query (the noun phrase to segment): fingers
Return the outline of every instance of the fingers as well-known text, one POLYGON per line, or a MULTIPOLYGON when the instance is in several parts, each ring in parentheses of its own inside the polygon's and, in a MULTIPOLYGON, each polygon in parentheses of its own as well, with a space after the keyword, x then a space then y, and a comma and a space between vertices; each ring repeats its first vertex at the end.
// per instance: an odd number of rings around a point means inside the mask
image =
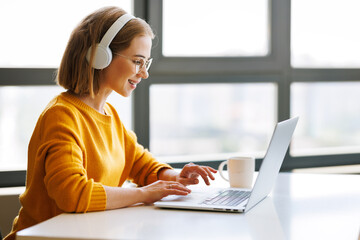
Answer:
POLYGON ((141 202, 148 204, 148 203, 152 203, 161 199, 169 195, 188 195, 191 191, 191 190, 185 187, 185 186, 178 182, 174 181, 168 181, 160 180, 153 183, 140 188, 141 189, 142 197, 143 198, 141 202))
POLYGON ((188 192, 190 192, 190 189, 189 189, 182 184, 176 181, 172 181, 158 180, 160 181, 155 182, 160 184, 162 189, 165 190, 180 190, 188 192))
POLYGON ((166 183, 168 185, 165 188, 167 195, 186 195, 190 193, 192 191, 186 187, 182 184, 178 182, 172 181, 170 181, 166 183))
POLYGON ((198 176, 197 177, 187 178, 181 178, 181 177, 178 179, 179 183, 183 184, 184 186, 191 185, 195 185, 199 183, 198 176))
POLYGON ((186 185, 195 184, 199 182, 195 180, 197 180, 198 176, 201 176, 204 181, 207 185, 210 185, 209 177, 211 180, 215 180, 215 177, 212 175, 218 171, 210 167, 196 165, 192 163, 188 163, 190 164, 185 165, 183 169, 180 174, 180 178, 182 178, 182 183, 186 185))

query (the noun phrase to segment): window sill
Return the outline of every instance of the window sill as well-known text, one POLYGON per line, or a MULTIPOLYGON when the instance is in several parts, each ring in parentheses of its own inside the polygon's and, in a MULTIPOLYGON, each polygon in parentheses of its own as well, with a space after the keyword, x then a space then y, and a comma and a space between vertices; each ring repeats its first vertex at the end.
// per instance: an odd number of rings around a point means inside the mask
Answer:
POLYGON ((337 174, 360 174, 360 164, 358 165, 345 165, 341 166, 321 167, 309 168, 301 169, 297 169, 293 170, 293 172, 300 173, 318 173, 337 174))
POLYGON ((0 197, 3 196, 18 195, 22 194, 25 190, 25 186, 20 186, 22 187, 6 187, 0 188, 0 197))

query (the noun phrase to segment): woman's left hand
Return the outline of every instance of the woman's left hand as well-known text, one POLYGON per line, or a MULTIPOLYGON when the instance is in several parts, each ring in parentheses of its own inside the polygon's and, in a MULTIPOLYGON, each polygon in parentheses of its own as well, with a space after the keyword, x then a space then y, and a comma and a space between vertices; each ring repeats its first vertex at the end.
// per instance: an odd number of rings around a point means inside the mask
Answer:
POLYGON ((176 181, 184 185, 189 185, 198 184, 199 182, 198 178, 201 176, 206 184, 206 185, 210 185, 209 177, 211 180, 215 180, 215 178, 212 174, 217 172, 216 170, 210 167, 206 166, 201 166, 191 163, 185 165, 178 176, 177 175, 176 181))

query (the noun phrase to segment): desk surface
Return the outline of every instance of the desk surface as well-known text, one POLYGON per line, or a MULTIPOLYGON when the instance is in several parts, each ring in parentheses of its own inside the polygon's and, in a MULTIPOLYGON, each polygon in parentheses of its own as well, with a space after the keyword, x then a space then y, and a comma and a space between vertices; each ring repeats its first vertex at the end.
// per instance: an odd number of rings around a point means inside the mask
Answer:
MULTIPOLYGON (((24 230, 18 232, 17 239, 23 240, 36 239, 80 239, 214 239, 325 239, 360 239, 359 233, 360 229, 360 175, 335 175, 280 173, 277 179, 276 185, 270 196, 256 206, 246 214, 181 210, 169 210, 159 209, 152 206, 136 206, 115 210, 82 214, 63 214, 24 230)), ((213 185, 222 187, 225 183, 218 176, 216 181, 213 185)))

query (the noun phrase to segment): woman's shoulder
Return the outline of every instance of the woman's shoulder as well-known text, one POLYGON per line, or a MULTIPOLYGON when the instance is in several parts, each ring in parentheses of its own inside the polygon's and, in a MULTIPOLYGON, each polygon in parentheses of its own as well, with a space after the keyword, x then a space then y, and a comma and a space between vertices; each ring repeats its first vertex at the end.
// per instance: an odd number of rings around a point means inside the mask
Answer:
POLYGON ((57 121, 64 118, 74 118, 76 114, 76 110, 75 112, 76 107, 72 104, 66 100, 66 99, 62 93, 54 97, 48 104, 43 111, 40 117, 40 118, 45 119, 49 119, 57 120, 57 121))

